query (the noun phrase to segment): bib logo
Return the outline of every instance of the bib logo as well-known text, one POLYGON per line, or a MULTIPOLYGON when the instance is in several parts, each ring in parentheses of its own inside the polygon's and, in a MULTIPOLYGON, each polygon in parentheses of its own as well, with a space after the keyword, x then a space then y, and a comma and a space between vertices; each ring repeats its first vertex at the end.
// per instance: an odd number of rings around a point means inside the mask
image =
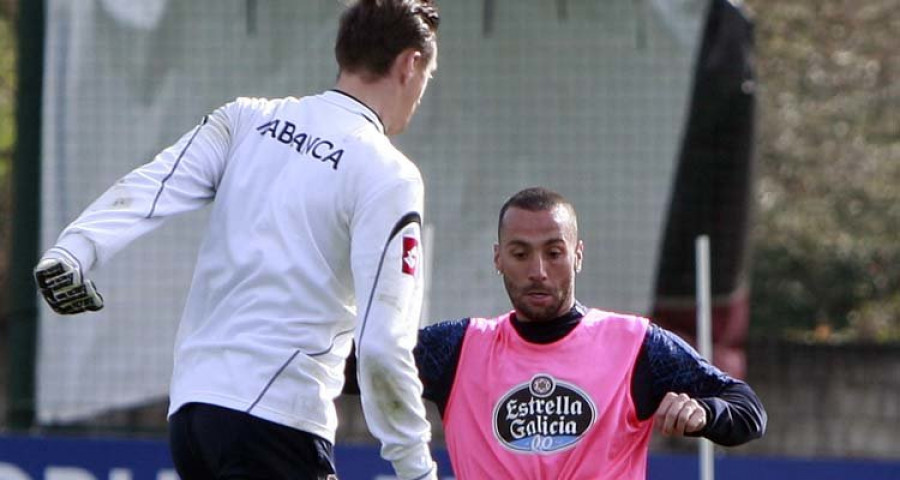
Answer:
POLYGON ((558 381, 546 374, 537 374, 529 383, 516 386, 496 404, 493 414, 495 435, 505 447, 515 451, 534 453, 551 453, 574 446, 596 420, 596 409, 589 397, 576 386, 558 381))

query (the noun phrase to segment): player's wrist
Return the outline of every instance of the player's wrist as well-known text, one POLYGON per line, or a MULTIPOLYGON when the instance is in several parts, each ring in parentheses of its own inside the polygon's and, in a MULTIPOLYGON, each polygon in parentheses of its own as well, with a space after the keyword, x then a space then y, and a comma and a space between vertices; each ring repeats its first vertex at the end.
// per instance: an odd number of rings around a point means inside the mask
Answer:
POLYGON ((701 427, 693 431, 684 433, 686 437, 704 437, 709 430, 712 423, 713 416, 713 412, 712 408, 709 404, 707 399, 699 398, 694 398, 696 402, 702 410, 704 416, 703 423, 701 427))
POLYGON ((95 245, 88 239, 82 235, 77 233, 71 233, 60 238, 56 245, 47 250, 44 256, 52 255, 56 258, 65 258, 73 262, 86 274, 94 265, 96 261, 96 254, 95 245))

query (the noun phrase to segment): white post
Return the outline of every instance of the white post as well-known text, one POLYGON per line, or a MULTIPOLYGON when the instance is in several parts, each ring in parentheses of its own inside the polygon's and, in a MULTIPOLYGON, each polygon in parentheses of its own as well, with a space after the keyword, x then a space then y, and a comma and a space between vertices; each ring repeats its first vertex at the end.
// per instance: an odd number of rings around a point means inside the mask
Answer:
MULTIPOLYGON (((711 363, 712 357, 711 298, 710 267, 710 255, 709 238, 705 234, 697 237, 695 244, 695 262, 697 306, 697 340, 698 352, 711 363)), ((699 452, 700 480, 714 480, 714 452, 712 442, 706 439, 699 439, 699 452)))

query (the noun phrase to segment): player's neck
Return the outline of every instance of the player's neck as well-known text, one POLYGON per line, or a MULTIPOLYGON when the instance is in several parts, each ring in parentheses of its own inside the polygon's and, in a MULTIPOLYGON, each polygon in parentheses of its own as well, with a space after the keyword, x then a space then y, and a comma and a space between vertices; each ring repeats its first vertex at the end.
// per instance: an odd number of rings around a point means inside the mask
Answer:
POLYGON ((359 75, 342 73, 339 77, 335 89, 336 89, 349 95, 361 102, 376 113, 382 121, 387 132, 393 132, 393 111, 392 107, 395 103, 396 89, 387 78, 371 80, 359 75))
POLYGON ((524 322, 517 318, 517 314, 511 317, 511 323, 518 334, 525 340, 532 343, 545 344, 554 342, 566 336, 578 325, 585 314, 586 310, 580 303, 575 302, 573 306, 563 314, 551 320, 543 322, 524 322))

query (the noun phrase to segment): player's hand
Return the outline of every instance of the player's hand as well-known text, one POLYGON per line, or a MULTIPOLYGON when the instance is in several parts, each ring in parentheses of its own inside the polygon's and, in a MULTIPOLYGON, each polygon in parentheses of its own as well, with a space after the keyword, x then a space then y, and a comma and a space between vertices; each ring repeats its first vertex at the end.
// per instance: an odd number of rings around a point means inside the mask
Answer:
POLYGON ((34 277, 40 292, 48 304, 55 312, 66 315, 98 310, 102 309, 104 303, 93 282, 85 279, 77 261, 64 253, 52 250, 45 254, 34 269, 34 277))
POLYGON ((664 435, 673 436, 682 436, 687 433, 694 433, 703 429, 707 425, 706 410, 698 401, 689 397, 685 393, 677 394, 669 391, 664 397, 655 414, 655 420, 664 435))

